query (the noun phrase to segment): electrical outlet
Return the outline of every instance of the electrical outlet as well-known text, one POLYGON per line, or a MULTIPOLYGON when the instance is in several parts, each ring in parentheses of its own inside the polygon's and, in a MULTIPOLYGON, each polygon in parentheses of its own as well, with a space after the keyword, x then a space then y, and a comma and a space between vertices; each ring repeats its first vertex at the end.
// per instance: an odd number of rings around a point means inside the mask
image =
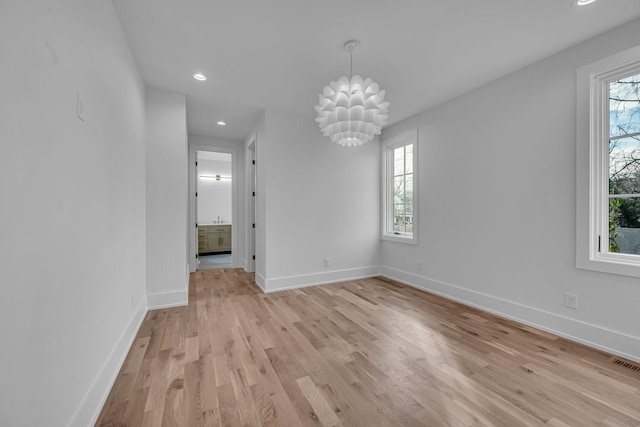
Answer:
POLYGON ((331 258, 327 257, 324 260, 324 266, 326 267, 330 267, 331 265, 331 258))
POLYGON ((564 296, 564 303, 566 307, 576 310, 578 307, 578 296, 575 294, 569 293, 565 293, 564 296))
POLYGON ((421 261, 417 261, 417 271, 422 271, 422 263, 421 261))

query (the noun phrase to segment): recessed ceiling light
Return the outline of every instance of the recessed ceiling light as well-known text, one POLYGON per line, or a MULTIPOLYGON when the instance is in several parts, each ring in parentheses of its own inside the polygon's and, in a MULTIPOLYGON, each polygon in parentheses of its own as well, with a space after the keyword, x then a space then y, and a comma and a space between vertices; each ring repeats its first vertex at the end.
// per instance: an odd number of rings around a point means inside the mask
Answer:
POLYGON ((192 76, 197 80, 201 81, 205 81, 207 78, 206 76, 200 73, 197 73, 192 76))
POLYGON ((225 126, 226 124, 227 123, 223 121, 219 121, 218 120, 217 125, 221 126, 225 126))
POLYGON ((576 0, 575 3, 576 5, 581 6, 587 5, 595 2, 597 0, 576 0))

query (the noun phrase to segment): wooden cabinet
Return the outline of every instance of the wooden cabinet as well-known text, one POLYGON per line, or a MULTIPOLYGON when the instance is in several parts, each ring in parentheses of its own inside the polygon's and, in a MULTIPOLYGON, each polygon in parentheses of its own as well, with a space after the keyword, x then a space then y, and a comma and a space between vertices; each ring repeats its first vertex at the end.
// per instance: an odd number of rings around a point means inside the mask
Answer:
POLYGON ((199 226, 198 229, 198 253, 204 253, 208 251, 208 236, 207 232, 208 232, 207 228, 203 226, 199 226))
POLYGON ((198 253, 230 252, 232 248, 231 245, 232 227, 229 223, 228 225, 198 225, 198 253))

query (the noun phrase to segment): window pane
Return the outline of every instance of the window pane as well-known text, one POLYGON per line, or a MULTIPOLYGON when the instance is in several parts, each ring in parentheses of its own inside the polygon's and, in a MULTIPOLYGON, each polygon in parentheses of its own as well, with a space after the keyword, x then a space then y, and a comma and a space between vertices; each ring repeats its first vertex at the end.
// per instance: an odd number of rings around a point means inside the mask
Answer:
POLYGON ((395 205, 394 208, 393 227, 393 231, 398 232, 405 232, 405 222, 404 220, 405 216, 404 209, 404 205, 400 204, 401 205, 395 205))
MULTIPOLYGON (((609 197, 609 219, 608 223, 609 233, 608 252, 640 255, 640 197, 609 197)), ((631 194, 640 196, 640 151, 640 135, 609 140, 609 194, 631 194)), ((612 137, 627 135, 640 132, 640 74, 609 83, 610 133, 612 137)))
POLYGON ((406 146, 406 156, 405 169, 407 174, 409 173, 413 173, 413 144, 410 144, 406 146))
POLYGON ((627 135, 640 132, 640 73, 632 76, 609 83, 610 132, 610 136, 614 137, 622 135, 627 135))
POLYGON ((403 203, 405 203, 405 195, 404 176, 399 176, 394 178, 394 204, 403 203))
POLYGON ((640 193, 640 136, 617 139, 609 142, 609 188, 611 194, 623 194, 640 193))
POLYGON ((413 215, 411 214, 407 211, 405 211, 405 215, 404 219, 405 225, 405 231, 408 232, 413 232, 413 215))
POLYGON ((611 198, 609 202, 609 252, 640 255, 640 193, 638 197, 620 198, 611 198))
POLYGON ((394 169, 393 174, 396 175, 400 175, 405 173, 404 164, 404 146, 400 147, 393 150, 394 156, 394 169))
POLYGON ((417 208, 414 204, 413 199, 414 184, 413 179, 413 157, 417 151, 417 132, 407 132, 407 135, 399 135, 387 141, 382 141, 384 159, 382 172, 383 176, 383 187, 385 191, 383 198, 383 215, 384 223, 382 239, 400 242, 415 243, 413 232, 414 213, 417 208))

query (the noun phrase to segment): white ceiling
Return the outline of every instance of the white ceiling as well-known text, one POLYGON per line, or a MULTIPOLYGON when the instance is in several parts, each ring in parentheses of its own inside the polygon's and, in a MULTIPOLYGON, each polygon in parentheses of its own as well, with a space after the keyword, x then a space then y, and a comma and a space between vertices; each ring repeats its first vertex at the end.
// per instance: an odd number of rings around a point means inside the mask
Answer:
POLYGON ((601 0, 588 6, 576 7, 571 0, 267 0, 113 0, 144 79, 149 85, 187 94, 187 116, 189 132, 212 137, 239 140, 246 137, 264 109, 275 108, 313 120, 319 91, 330 81, 349 73, 349 55, 341 49, 346 40, 359 39, 362 45, 354 55, 354 73, 373 78, 386 92, 390 107, 390 124, 476 88, 506 74, 640 16, 640 0, 601 0), (197 71, 208 76, 207 82, 198 82, 191 77, 197 71), (218 120, 227 121, 227 127, 216 126, 218 120))

